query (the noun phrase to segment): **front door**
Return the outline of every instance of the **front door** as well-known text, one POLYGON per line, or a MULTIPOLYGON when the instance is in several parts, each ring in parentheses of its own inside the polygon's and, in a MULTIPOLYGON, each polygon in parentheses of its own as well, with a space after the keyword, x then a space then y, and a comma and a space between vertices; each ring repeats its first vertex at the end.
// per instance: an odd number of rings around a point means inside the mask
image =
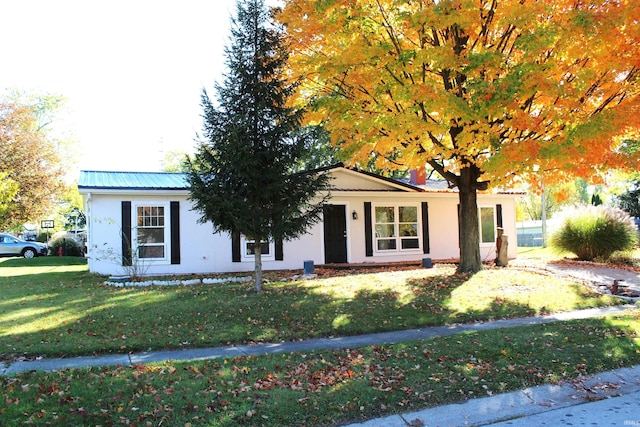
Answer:
POLYGON ((346 205, 324 205, 324 235, 325 257, 325 263, 347 263, 347 242, 346 219, 346 205))

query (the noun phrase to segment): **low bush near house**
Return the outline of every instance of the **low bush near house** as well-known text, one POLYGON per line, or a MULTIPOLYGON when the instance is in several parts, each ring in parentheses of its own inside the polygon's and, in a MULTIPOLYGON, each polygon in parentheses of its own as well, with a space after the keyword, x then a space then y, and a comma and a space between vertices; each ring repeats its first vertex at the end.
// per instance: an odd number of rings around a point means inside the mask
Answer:
POLYGON ((70 235, 63 233, 56 233, 51 239, 48 243, 50 255, 58 256, 61 247, 62 249, 62 255, 67 256, 83 256, 83 250, 80 242, 70 235))
POLYGON ((581 206, 561 212, 562 218, 559 229, 551 235, 551 245, 557 249, 574 253, 581 260, 608 259, 613 253, 632 249, 637 243, 636 229, 632 218, 625 212, 620 209, 601 206, 581 206))

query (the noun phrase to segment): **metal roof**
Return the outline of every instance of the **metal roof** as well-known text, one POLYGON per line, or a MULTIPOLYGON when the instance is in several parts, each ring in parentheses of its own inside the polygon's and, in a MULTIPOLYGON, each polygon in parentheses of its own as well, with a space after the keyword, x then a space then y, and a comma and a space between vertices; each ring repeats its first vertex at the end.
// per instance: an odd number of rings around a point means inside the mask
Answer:
MULTIPOLYGON (((81 171, 78 182, 78 189, 96 190, 188 190, 187 174, 183 173, 161 172, 132 172, 110 171, 81 171)), ((405 187, 405 188, 420 192, 441 193, 457 193, 457 188, 450 188, 447 182, 443 180, 429 180, 423 185, 416 185, 405 180, 388 178, 360 170, 346 168, 341 164, 337 164, 315 170, 312 172, 320 172, 343 168, 365 176, 374 178, 405 187)), ((527 193, 515 191, 496 190, 493 194, 514 195, 522 195, 527 193)), ((355 191, 366 191, 363 189, 351 189, 355 191)))
POLYGON ((187 175, 183 173, 157 172, 131 172, 109 171, 81 171, 78 182, 78 189, 105 189, 122 190, 126 189, 139 190, 183 190, 188 189, 187 175))

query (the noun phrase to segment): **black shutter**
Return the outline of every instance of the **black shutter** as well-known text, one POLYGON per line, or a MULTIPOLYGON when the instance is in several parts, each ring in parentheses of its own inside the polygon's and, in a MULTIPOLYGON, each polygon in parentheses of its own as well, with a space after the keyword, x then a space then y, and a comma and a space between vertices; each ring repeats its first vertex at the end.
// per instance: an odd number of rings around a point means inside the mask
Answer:
POLYGON ((457 223, 459 242, 459 249, 461 246, 461 238, 460 221, 460 204, 458 204, 457 207, 457 223))
POLYGON ((497 204, 496 207, 496 211, 497 227, 502 228, 503 228, 502 206, 501 204, 497 204))
POLYGON ((275 240, 275 260, 278 261, 282 261, 283 259, 283 241, 282 239, 279 239, 275 240))
POLYGON ((428 207, 428 202, 422 202, 421 206, 422 214, 422 228, 423 250, 423 254, 430 254, 429 228, 428 207))
POLYGON ((240 237, 240 232, 234 231, 231 233, 232 241, 232 262, 241 262, 241 258, 240 237))
POLYGON ((179 207, 179 201, 170 201, 170 235, 171 243, 170 241, 171 255, 171 264, 180 264, 181 261, 180 256, 180 230, 179 207))
POLYGON ((365 243, 365 256, 369 257, 373 256, 373 238, 372 219, 372 215, 371 202, 364 202, 364 215, 365 243))
POLYGON ((121 201, 121 236, 122 258, 122 266, 132 266, 132 245, 131 247, 132 240, 131 225, 131 201, 121 201))

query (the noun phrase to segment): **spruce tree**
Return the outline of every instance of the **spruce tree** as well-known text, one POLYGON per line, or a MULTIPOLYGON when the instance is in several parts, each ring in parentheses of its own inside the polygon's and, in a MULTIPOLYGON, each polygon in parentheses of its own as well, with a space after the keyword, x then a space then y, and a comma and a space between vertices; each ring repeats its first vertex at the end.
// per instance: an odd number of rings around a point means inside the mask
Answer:
POLYGON ((194 159, 188 163, 188 177, 192 202, 201 215, 200 222, 212 222, 215 232, 241 233, 246 239, 255 241, 255 292, 262 292, 262 278, 261 241, 288 240, 298 237, 320 218, 324 200, 316 195, 328 189, 328 176, 314 171, 306 172, 295 170, 305 156, 309 133, 300 131, 301 111, 288 106, 288 101, 297 83, 288 79, 286 67, 288 56, 282 29, 275 26, 262 0, 237 0, 236 15, 232 20, 230 44, 225 48, 226 72, 222 82, 215 85, 217 103, 212 102, 205 89, 201 97, 204 123, 203 136, 194 159))

